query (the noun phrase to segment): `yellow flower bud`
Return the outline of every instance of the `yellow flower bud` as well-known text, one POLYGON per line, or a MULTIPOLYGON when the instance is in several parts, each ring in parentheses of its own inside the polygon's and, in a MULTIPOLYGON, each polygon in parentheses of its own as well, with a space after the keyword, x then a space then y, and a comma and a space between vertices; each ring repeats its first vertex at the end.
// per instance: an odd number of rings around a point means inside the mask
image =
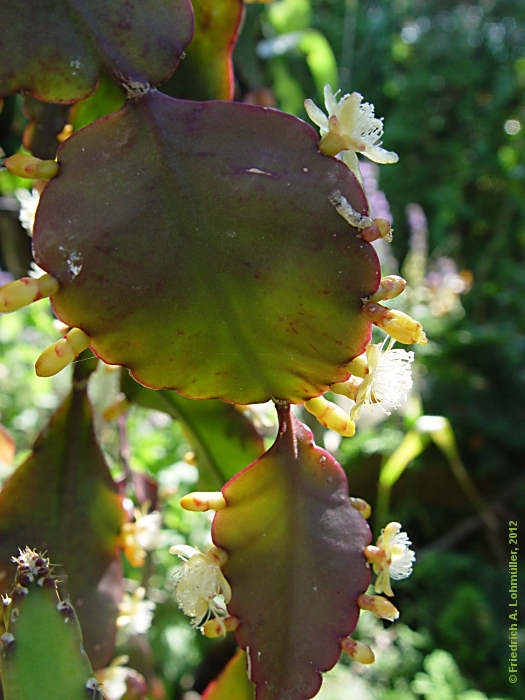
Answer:
POLYGON ((403 312, 398 310, 388 308, 376 303, 367 302, 363 306, 361 310, 362 315, 368 320, 376 325, 397 341, 406 344, 418 343, 419 344, 426 344, 428 340, 420 323, 403 312))
POLYGON ((349 637, 347 637, 341 641, 341 649, 354 659, 356 661, 362 664, 371 664, 375 661, 375 657, 374 653, 370 647, 349 637))
POLYGON ((366 520, 370 517, 372 510, 370 504, 363 499, 354 497, 350 497, 350 501, 352 506, 361 513, 361 514, 366 520))
POLYGON ((368 302, 377 302, 394 298, 401 294, 404 290, 406 286, 406 280, 400 276, 396 275, 389 275, 383 278, 382 278, 379 286, 376 292, 369 298, 368 302))
POLYGON ((372 242, 376 240, 383 239, 386 243, 391 243, 393 239, 391 224, 389 220, 382 218, 375 218, 371 225, 364 228, 360 233, 360 237, 367 242, 372 242))
POLYGON ((28 305, 42 298, 51 296, 59 291, 59 284, 57 280, 50 275, 47 274, 39 278, 24 277, 9 283, 0 289, 0 312, 10 312, 28 305))
POLYGON ((399 612, 395 606, 388 600, 382 596, 368 595, 362 594, 357 598, 357 602, 360 608, 372 612, 376 617, 392 621, 393 621, 399 618, 399 612))
POLYGON ((63 369, 75 359, 81 352, 89 347, 90 340, 85 332, 77 328, 73 328, 65 336, 49 347, 40 355, 36 362, 35 366, 36 374, 41 377, 46 377, 55 375, 63 369))
POLYGON ((230 631, 234 631, 239 625, 239 619, 233 616, 229 616, 225 618, 214 618, 207 621, 202 627, 202 631, 203 635, 209 638, 216 638, 224 635, 230 631))
POLYGON ((345 437, 352 437, 355 433, 355 425, 348 415, 337 405, 321 397, 316 397, 305 402, 304 406, 311 414, 315 416, 321 425, 334 431, 345 437))
POLYGON ((59 167, 57 162, 53 160, 43 160, 30 155, 18 153, 8 158, 4 161, 5 168, 18 177, 45 180, 49 180, 55 177, 58 173, 59 167))
POLYGON ((217 492, 193 492, 186 495, 180 500, 180 504, 184 509, 189 511, 204 512, 210 510, 220 510, 226 507, 226 502, 221 491, 217 492))

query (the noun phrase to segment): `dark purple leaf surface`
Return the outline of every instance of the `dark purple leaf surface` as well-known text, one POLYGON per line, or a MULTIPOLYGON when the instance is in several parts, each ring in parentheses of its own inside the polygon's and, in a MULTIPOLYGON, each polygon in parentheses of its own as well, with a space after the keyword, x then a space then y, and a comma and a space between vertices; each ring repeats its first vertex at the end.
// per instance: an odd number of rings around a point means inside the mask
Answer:
POLYGON ((370 336, 370 324, 360 315, 361 298, 374 292, 379 282, 379 264, 373 247, 360 239, 329 202, 329 194, 339 189, 359 212, 366 212, 366 200, 359 183, 342 162, 318 153, 316 132, 302 121, 271 109, 224 102, 194 102, 175 100, 155 91, 74 135, 59 150, 60 173, 44 190, 35 222, 34 251, 38 264, 60 281, 61 289, 52 299, 56 313, 69 325, 81 327, 92 340, 91 347, 105 362, 127 366, 141 383, 156 388, 171 388, 194 398, 217 398, 240 403, 262 402, 272 397, 299 402, 321 393, 331 383, 347 378, 346 363, 362 351, 370 336))
POLYGON ((190 0, 23 0, 3 0, 0 4, 0 25, 3 29, 0 35, 0 95, 8 95, 18 91, 24 91, 43 101, 56 102, 71 102, 85 97, 94 90, 100 70, 104 68, 120 82, 130 86, 137 83, 157 84, 167 79, 174 70, 183 51, 192 38, 193 28, 193 16, 190 0))
POLYGON ((289 409, 282 409, 279 435, 273 447, 261 458, 231 480, 222 490, 228 506, 217 513, 213 522, 212 534, 215 544, 228 552, 229 558, 222 569, 234 592, 228 610, 241 620, 237 635, 239 643, 250 656, 251 678, 257 687, 257 700, 302 700, 315 696, 321 684, 321 673, 334 666, 340 654, 340 641, 354 630, 359 614, 356 598, 369 586, 370 574, 363 552, 371 537, 368 524, 350 504, 346 477, 340 465, 327 453, 313 445, 311 432, 289 413, 289 409))

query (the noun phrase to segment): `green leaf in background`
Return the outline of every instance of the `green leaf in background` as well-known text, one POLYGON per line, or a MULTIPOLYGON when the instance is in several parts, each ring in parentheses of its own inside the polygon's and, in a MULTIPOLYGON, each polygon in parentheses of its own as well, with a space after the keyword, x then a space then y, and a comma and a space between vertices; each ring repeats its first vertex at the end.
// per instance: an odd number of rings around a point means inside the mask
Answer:
POLYGON ((193 20, 190 0, 78 0, 74 3, 57 0, 27 0, 21 3, 16 0, 4 0, 0 8, 0 24, 4 29, 0 41, 2 64, 0 71, 0 95, 9 95, 18 91, 24 91, 43 101, 56 102, 71 102, 85 97, 94 90, 100 70, 105 69, 131 88, 141 83, 157 84, 167 79, 175 68, 184 49, 191 40, 193 29, 193 20))
POLYGON ((74 610, 70 605, 66 616, 56 608, 59 601, 54 586, 42 588, 34 582, 29 588, 28 594, 12 603, 10 610, 11 618, 8 633, 15 637, 11 645, 2 644, 0 654, 0 668, 4 700, 87 700, 90 696, 86 684, 93 674, 88 658, 83 648, 82 635, 74 610), (18 612, 16 619, 13 614, 15 608, 18 612))
POLYGON ((282 34, 307 29, 311 26, 312 12, 310 0, 280 0, 269 7, 267 13, 268 19, 277 33, 282 34))
POLYGON ((238 644, 250 655, 250 678, 256 683, 258 700, 301 700, 315 696, 321 684, 321 673, 332 667, 340 656, 340 641, 353 632, 360 614, 356 598, 368 588, 370 572, 363 553, 371 538, 369 525, 350 503, 346 475, 333 457, 313 444, 311 432, 292 416, 289 407, 280 411, 279 435, 273 447, 261 458, 232 479, 222 490, 228 506, 215 515, 211 534, 216 545, 226 550, 229 558, 222 569, 232 589, 232 599, 227 609, 241 621, 237 631, 238 644))
POLYGON ((94 435, 91 409, 86 395, 85 382, 83 386, 73 390, 38 437, 30 456, 5 483, 0 495, 0 588, 5 594, 10 575, 12 553, 27 546, 46 552, 64 583, 78 612, 84 635, 85 647, 94 666, 99 667, 107 663, 113 651, 117 610, 122 593, 122 570, 117 540, 123 519, 123 512, 117 491, 94 435))
POLYGON ((374 292, 379 282, 379 265, 374 249, 337 212, 328 199, 338 189, 359 212, 367 212, 366 198, 358 182, 342 162, 318 153, 316 132, 304 122, 274 110, 233 103, 180 101, 154 91, 117 113, 95 123, 68 139, 59 150, 60 174, 45 187, 37 213, 33 240, 36 262, 60 282, 60 290, 52 299, 55 311, 67 325, 80 327, 89 337, 92 350, 107 363, 128 366, 138 381, 154 388, 170 388, 192 398, 219 398, 238 403, 261 403, 273 397, 299 402, 325 391, 330 383, 347 379, 346 363, 362 351, 370 335, 370 325, 361 315, 362 298, 374 292))
POLYGON ((334 53, 328 41, 319 31, 313 30, 303 31, 297 46, 305 56, 308 67, 309 68, 319 95, 323 94, 324 86, 327 84, 331 85, 335 93, 338 82, 338 69, 334 53))
POLYGON ((88 97, 75 103, 70 109, 69 118, 71 124, 76 131, 100 118, 117 111, 123 107, 125 102, 125 96, 121 87, 106 73, 102 73, 99 78, 95 91, 88 97))
POLYGON ((191 400, 167 390, 152 390, 142 386, 132 379, 128 372, 122 371, 121 389, 129 401, 144 407, 167 413, 180 423, 187 438, 195 453, 197 467, 199 471, 199 488, 206 490, 216 490, 241 469, 261 455, 264 449, 263 441, 247 417, 234 406, 217 400, 191 400))
POLYGON ((255 688, 248 678, 246 668, 246 655, 242 650, 238 650, 216 679, 209 684, 202 695, 202 700, 255 700, 255 688))
POLYGON ((216 99, 229 100, 233 99, 234 82, 233 77, 232 54, 240 26, 243 10, 242 0, 192 0, 195 22, 194 38, 173 77, 162 87, 162 91, 174 97, 197 100, 216 99))

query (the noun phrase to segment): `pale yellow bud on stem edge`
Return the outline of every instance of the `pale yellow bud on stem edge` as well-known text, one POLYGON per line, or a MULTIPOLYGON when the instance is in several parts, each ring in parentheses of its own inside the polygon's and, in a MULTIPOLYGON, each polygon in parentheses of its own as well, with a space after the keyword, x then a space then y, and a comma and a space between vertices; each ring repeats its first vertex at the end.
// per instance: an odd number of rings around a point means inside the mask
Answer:
POLYGON ((415 343, 422 344, 426 344, 428 340, 420 323, 408 315, 401 311, 382 306, 376 303, 367 302, 363 306, 361 310, 362 315, 368 320, 383 330, 390 336, 399 342, 405 344, 410 344, 415 343))
POLYGON ((371 664, 375 661, 375 657, 374 653, 370 647, 358 641, 354 640, 349 636, 341 641, 340 645, 343 652, 345 652, 356 661, 365 665, 371 664))
POLYGON ((360 512, 362 516, 366 519, 370 517, 372 510, 370 504, 363 499, 355 497, 350 497, 350 502, 353 507, 360 512))
POLYGON ((345 437, 352 437, 355 433, 355 425, 348 415, 338 406, 322 397, 316 397, 305 402, 304 406, 308 412, 315 416, 321 425, 332 430, 345 437))
POLYGON ((392 621, 399 619, 399 610, 388 600, 381 596, 361 594, 357 599, 357 602, 360 608, 372 612, 376 617, 392 621))
POLYGON ((406 287, 406 280, 400 276, 396 275, 389 275, 381 279, 380 284, 376 292, 368 299, 368 303, 381 301, 394 298, 400 295, 406 287))
POLYGON ((0 312, 4 313, 14 311, 42 298, 48 297, 56 294, 59 290, 59 282, 49 274, 46 274, 39 278, 24 277, 9 283, 0 289, 0 312))
POLYGON ((186 495, 180 499, 180 503, 181 507, 188 511, 203 512, 210 510, 218 511, 226 507, 226 501, 221 491, 217 492, 193 492, 186 495))
POLYGON ((4 161, 5 168, 13 174, 19 177, 32 179, 49 180, 55 177, 58 173, 59 167, 57 162, 53 160, 43 160, 30 155, 18 153, 8 158, 4 161))
POLYGON ((390 221, 383 218, 373 219, 372 225, 364 228, 360 231, 359 236, 362 239, 368 242, 372 242, 377 240, 382 239, 387 243, 391 243, 393 239, 393 235, 390 221))
POLYGON ((79 354, 89 347, 90 340, 85 332, 77 328, 73 328, 62 338, 49 347, 40 355, 35 364, 35 368, 37 376, 44 377, 52 376, 58 373, 74 360, 79 354))
POLYGON ((207 621, 202 628, 202 633, 209 638, 216 638, 225 635, 227 632, 236 630, 239 625, 239 619, 233 616, 230 616, 225 618, 214 618, 207 621))

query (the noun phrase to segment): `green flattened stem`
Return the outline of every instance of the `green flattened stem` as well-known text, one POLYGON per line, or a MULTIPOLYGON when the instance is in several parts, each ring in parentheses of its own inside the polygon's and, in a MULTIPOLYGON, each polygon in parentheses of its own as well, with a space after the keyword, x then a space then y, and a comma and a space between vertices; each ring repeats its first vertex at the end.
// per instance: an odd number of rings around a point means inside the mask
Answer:
POLYGON ((82 635, 74 610, 70 603, 59 599, 53 577, 48 575, 40 586, 34 579, 26 586, 16 585, 10 596, 11 604, 5 605, 8 599, 4 598, 4 631, 0 638, 0 667, 4 700, 87 700, 91 682, 93 689, 93 672, 87 656, 83 648, 82 635))

